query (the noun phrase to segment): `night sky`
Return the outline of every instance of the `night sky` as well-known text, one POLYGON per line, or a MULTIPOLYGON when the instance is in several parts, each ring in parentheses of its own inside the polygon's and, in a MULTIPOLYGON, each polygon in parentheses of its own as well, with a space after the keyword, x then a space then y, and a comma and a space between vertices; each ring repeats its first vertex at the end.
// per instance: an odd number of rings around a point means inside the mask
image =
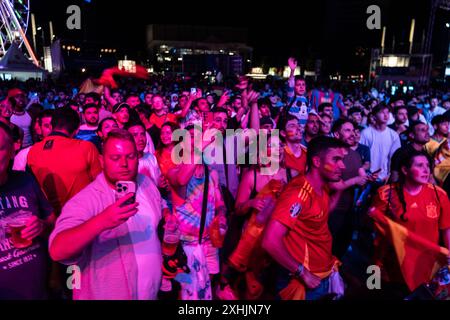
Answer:
MULTIPOLYGON (((421 37, 428 20, 428 1, 384 0, 330 0, 298 1, 294 4, 284 0, 273 1, 272 4, 259 4, 243 1, 185 1, 181 3, 166 0, 146 1, 128 0, 124 3, 93 0, 90 4, 79 0, 62 0, 58 1, 30 0, 32 9, 39 25, 50 19, 54 22, 55 33, 58 37, 69 39, 87 40, 127 49, 130 57, 145 55, 145 26, 152 23, 238 26, 248 28, 248 44, 254 48, 254 61, 256 65, 283 65, 290 54, 304 60, 322 59, 324 67, 330 71, 359 69, 366 70, 371 50, 367 50, 363 58, 355 57, 356 48, 360 47, 366 49, 379 46, 382 31, 366 29, 367 16, 366 9, 370 4, 379 4, 382 15, 382 24, 388 26, 386 42, 390 46, 395 35, 396 48, 407 45, 411 18, 416 18, 416 41, 420 42, 421 37), (69 4, 81 4, 83 31, 70 31, 66 29, 65 22, 67 18, 66 9, 69 4)), ((443 47, 441 39, 438 46, 443 47)), ((445 34, 448 42, 448 30, 445 34)))

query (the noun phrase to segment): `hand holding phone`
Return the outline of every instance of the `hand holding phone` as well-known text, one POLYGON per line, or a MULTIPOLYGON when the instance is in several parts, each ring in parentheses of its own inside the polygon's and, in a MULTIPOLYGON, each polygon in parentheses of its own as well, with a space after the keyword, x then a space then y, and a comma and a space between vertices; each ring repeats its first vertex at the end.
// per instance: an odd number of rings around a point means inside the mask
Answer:
POLYGON ((136 183, 132 181, 117 181, 115 185, 116 187, 116 200, 118 200, 126 196, 131 193, 134 195, 122 204, 124 206, 135 203, 136 185, 136 183))
POLYGON ((138 203, 134 201, 135 196, 134 193, 128 193, 123 195, 123 192, 120 193, 124 196, 117 198, 117 192, 116 195, 116 202, 112 204, 105 209, 95 217, 97 220, 97 225, 104 231, 116 228, 124 223, 138 212, 138 203), (130 203, 132 204, 125 204, 130 203))

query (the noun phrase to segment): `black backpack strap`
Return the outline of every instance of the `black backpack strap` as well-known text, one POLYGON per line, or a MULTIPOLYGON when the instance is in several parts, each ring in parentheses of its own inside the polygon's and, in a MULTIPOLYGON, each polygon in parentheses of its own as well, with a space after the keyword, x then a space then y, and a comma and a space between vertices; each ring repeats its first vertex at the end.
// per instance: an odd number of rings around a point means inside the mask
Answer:
POLYGON ((203 243, 202 242, 203 231, 204 231, 206 219, 207 209, 208 200, 209 180, 209 173, 208 166, 204 164, 205 175, 204 173, 205 178, 203 195, 202 210, 200 226, 199 239, 199 244, 203 243))
POLYGON ((287 178, 287 182, 290 182, 292 179, 292 173, 290 168, 287 168, 286 171, 287 178))

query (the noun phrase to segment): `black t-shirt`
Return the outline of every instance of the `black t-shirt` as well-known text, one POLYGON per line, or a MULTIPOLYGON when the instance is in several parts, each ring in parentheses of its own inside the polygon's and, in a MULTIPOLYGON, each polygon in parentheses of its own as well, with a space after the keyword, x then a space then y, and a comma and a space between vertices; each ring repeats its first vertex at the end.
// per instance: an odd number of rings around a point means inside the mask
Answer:
MULTIPOLYGON (((16 249, 12 244, 9 234, 6 234, 4 239, 0 243, 0 300, 11 299, 19 300, 30 299, 36 300, 47 298, 47 285, 48 259, 47 239, 35 238, 32 245, 23 249, 16 249)), ((20 211, 28 211, 42 219, 46 218, 54 211, 33 176, 27 173, 11 171, 6 184, 0 186, 0 222, 5 222, 8 217, 20 211)))
POLYGON ((360 154, 362 161, 363 164, 367 162, 371 162, 370 149, 368 146, 362 144, 358 144, 356 151, 360 154))

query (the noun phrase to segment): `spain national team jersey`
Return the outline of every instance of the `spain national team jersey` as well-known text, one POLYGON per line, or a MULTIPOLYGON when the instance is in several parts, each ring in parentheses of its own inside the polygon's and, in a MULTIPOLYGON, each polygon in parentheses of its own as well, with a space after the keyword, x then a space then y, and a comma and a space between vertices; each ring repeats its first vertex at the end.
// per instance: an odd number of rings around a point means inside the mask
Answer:
POLYGON ((379 189, 377 194, 374 198, 373 205, 376 209, 382 212, 386 212, 389 203, 389 208, 393 215, 394 221, 401 224, 409 230, 435 243, 439 242, 439 230, 450 228, 450 204, 446 192, 442 189, 431 184, 425 184, 419 194, 413 196, 403 190, 404 199, 406 204, 406 214, 404 215, 405 221, 401 219, 401 215, 404 211, 395 186, 384 186, 379 189))
POLYGON ((303 146, 301 147, 302 151, 300 157, 296 157, 293 152, 292 152, 288 146, 285 146, 284 150, 285 164, 286 169, 292 169, 298 172, 299 175, 304 175, 306 170, 306 155, 307 149, 303 146))
POLYGON ((326 190, 323 190, 321 195, 317 194, 304 176, 296 176, 288 185, 279 198, 274 212, 271 218, 281 223, 288 228, 288 232, 284 239, 284 243, 291 256, 313 273, 317 273, 330 271, 335 260, 332 255, 332 237, 328 227, 329 203, 329 197, 326 190))
POLYGON ((380 187, 372 203, 375 210, 370 213, 375 220, 378 232, 375 242, 375 262, 383 268, 382 274, 386 281, 408 284, 409 290, 413 290, 423 283, 427 283, 431 279, 440 255, 436 254, 439 247, 439 230, 450 228, 450 204, 445 191, 438 187, 434 188, 431 184, 423 185, 421 192, 414 196, 403 190, 405 209, 399 196, 400 190, 397 185, 380 187))

